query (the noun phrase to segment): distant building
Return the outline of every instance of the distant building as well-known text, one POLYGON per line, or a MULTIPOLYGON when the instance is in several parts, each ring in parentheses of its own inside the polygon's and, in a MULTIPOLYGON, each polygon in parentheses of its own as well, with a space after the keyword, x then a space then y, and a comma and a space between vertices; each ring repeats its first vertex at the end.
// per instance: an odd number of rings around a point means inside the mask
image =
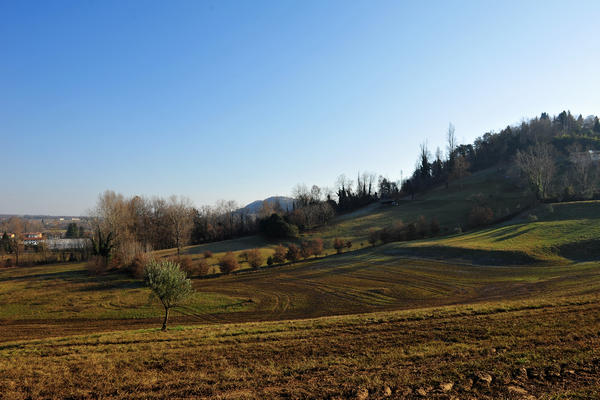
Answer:
POLYGON ((570 161, 573 162, 585 161, 592 162, 600 162, 600 151, 592 150, 587 150, 589 151, 578 152, 574 152, 570 154, 570 161))
POLYGON ((23 235, 23 244, 26 245, 32 246, 36 246, 43 240, 43 236, 41 232, 28 232, 23 235))
POLYGON ((53 250, 67 250, 84 249, 87 247, 91 246, 91 240, 86 238, 80 238, 78 239, 49 239, 45 240, 48 249, 53 250))

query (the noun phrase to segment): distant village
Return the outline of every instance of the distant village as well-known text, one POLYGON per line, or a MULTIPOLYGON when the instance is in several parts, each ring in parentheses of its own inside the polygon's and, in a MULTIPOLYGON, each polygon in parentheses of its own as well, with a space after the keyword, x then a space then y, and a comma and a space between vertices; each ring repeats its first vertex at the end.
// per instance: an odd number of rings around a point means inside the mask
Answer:
POLYGON ((13 241, 16 240, 26 248, 33 250, 43 245, 47 250, 56 250, 79 249, 88 245, 90 240, 89 237, 90 228, 88 218, 77 217, 31 216, 0 215, 0 240, 4 241, 9 240, 13 241))

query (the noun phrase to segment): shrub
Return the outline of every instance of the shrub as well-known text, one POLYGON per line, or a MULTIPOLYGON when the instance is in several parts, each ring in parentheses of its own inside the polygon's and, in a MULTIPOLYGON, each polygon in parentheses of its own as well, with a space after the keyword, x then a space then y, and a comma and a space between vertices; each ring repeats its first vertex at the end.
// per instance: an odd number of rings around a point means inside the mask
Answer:
POLYGON ((351 249, 353 245, 351 241, 349 240, 345 243, 345 247, 349 250, 351 249))
POLYGON ((270 255, 267 259, 267 264, 268 266, 272 266, 274 263, 273 257, 271 256, 270 255))
POLYGON ((301 256, 301 252, 299 248, 294 244, 290 244, 287 251, 286 255, 286 259, 293 263, 299 260, 301 256))
POLYGON ((551 214, 554 212, 554 209, 552 204, 546 204, 544 207, 544 211, 551 214))
POLYGON ((402 221, 400 220, 394 222, 391 226, 388 226, 379 231, 379 237, 383 243, 387 243, 397 241, 401 241, 406 239, 406 227, 402 221))
POLYGON ((13 267, 13 262, 12 258, 7 258, 5 262, 5 267, 13 267))
POLYGON ((218 265, 220 266, 221 272, 226 273, 224 274, 229 274, 238 269, 239 267, 238 261, 234 254, 230 251, 225 254, 219 261, 218 265))
POLYGON ((323 253, 323 240, 320 238, 314 238, 316 239, 312 239, 309 243, 312 254, 318 257, 319 256, 323 253))
POLYGON ((416 228, 417 236, 420 238, 426 237, 428 234, 429 227, 426 218, 422 215, 420 216, 419 216, 415 224, 416 228))
POLYGON ((257 248, 246 251, 246 255, 247 261, 251 267, 255 269, 259 267, 263 264, 264 260, 263 256, 257 248))
POLYGON ((207 251, 204 251, 203 255, 205 259, 207 259, 213 257, 213 252, 209 250, 205 250, 207 251))
POLYGON ((147 253, 138 253, 129 265, 129 272, 134 278, 140 279, 144 277, 144 272, 146 264, 148 264, 151 258, 147 253))
POLYGON ((493 222, 494 214, 492 209, 488 207, 478 206, 474 206, 469 213, 468 222, 471 227, 476 227, 488 225, 493 222))
POLYGON ((417 227, 416 223, 413 222, 413 223, 408 224, 406 231, 406 240, 413 240, 417 239, 418 234, 417 227))
POLYGON ((438 221, 434 216, 431 220, 430 225, 430 231, 432 236, 437 236, 440 232, 440 225, 438 221))
POLYGON ((374 246, 376 245, 380 238, 380 230, 378 230, 373 228, 369 230, 368 235, 368 240, 371 245, 374 246))
POLYGON ((198 263, 198 271, 199 275, 203 276, 208 274, 210 269, 210 267, 207 260, 205 259, 200 259, 198 263))
POLYGON ((285 262, 286 256, 286 248, 280 244, 275 248, 275 252, 272 257, 274 262, 279 264, 285 262))
POLYGON ((344 246, 345 248, 345 243, 342 239, 338 238, 335 238, 333 243, 333 247, 336 249, 337 253, 338 254, 342 253, 344 246))
POLYGON ((88 272, 94 275, 98 275, 107 272, 109 268, 109 264, 106 258, 101 256, 96 255, 91 257, 86 264, 86 268, 88 272))
POLYGON ((529 222, 534 222, 538 221, 538 217, 537 216, 533 214, 529 214, 527 218, 529 222))
POLYGON ((306 259, 310 257, 313 253, 309 242, 307 241, 303 241, 302 243, 301 241, 300 251, 302 258, 306 259))
POLYGON ((181 256, 179 257, 174 259, 173 261, 179 264, 181 269, 186 272, 187 276, 191 276, 195 274, 195 269, 196 269, 190 256, 181 256))

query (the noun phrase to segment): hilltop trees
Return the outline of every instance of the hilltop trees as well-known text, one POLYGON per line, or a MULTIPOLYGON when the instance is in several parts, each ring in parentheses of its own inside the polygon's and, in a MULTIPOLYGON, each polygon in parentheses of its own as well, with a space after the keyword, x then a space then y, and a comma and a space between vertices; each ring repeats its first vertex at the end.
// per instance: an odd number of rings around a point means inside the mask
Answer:
POLYGON ((165 312, 164 318, 161 330, 166 331, 169 314, 170 309, 180 304, 189 298, 194 293, 191 282, 187 277, 185 271, 182 270, 178 264, 171 261, 158 261, 152 260, 145 266, 144 279, 147 286, 151 289, 153 296, 159 299, 164 308, 165 312))
POLYGON ((552 148, 548 145, 539 143, 524 151, 518 151, 516 157, 516 164, 525 176, 532 187, 538 200, 545 200, 548 194, 555 169, 555 162, 552 153, 552 148))

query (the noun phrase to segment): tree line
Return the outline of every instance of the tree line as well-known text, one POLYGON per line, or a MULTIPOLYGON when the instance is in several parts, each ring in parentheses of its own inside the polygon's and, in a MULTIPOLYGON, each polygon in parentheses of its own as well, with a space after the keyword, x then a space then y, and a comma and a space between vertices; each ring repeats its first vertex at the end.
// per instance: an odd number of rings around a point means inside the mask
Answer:
POLYGON ((593 152, 600 150, 600 122, 597 116, 574 116, 568 110, 552 117, 546 113, 515 126, 509 126, 497 133, 489 132, 474 140, 473 144, 457 144, 454 125, 450 124, 446 134, 446 153, 438 148, 433 157, 425 142, 420 146, 415 169, 412 175, 401 183, 401 192, 412 197, 435 186, 444 185, 448 186, 453 182, 475 172, 494 166, 504 166, 509 170, 514 167, 518 179, 529 185, 539 201, 583 199, 596 198, 600 196, 598 192, 600 177, 597 159, 593 152))

